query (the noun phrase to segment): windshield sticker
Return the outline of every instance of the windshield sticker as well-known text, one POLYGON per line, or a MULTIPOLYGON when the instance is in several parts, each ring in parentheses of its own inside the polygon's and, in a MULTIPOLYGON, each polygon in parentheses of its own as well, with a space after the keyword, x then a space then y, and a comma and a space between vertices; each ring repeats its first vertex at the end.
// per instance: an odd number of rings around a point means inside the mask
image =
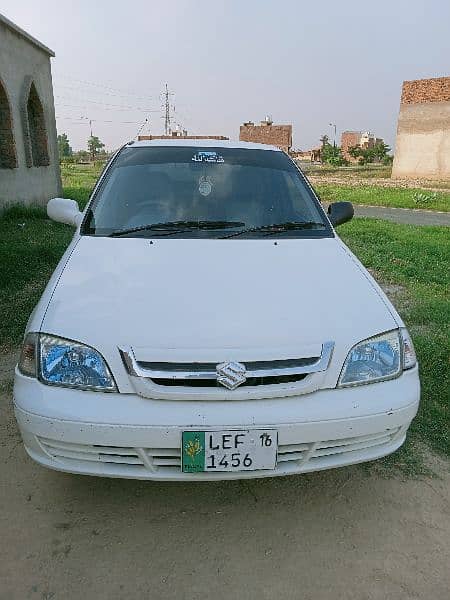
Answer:
POLYGON ((210 179, 208 177, 202 176, 199 181, 199 184, 198 189, 200 194, 206 197, 207 196, 211 193, 212 189, 212 183, 210 179))
POLYGON ((196 162, 209 163, 224 163, 223 157, 216 152, 210 151, 199 151, 192 157, 192 161, 196 162))

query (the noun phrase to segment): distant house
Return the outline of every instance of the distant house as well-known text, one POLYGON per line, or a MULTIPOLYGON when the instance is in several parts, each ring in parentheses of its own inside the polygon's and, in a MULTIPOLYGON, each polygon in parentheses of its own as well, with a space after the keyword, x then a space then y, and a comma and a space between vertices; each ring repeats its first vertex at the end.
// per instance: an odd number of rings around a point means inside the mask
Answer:
POLYGON ((54 55, 52 51, 6 18, 0 14, 0 209, 11 203, 44 203, 49 199, 61 194, 61 185, 52 83, 50 60, 54 55))
POLYGON ((255 125, 252 121, 246 122, 240 126, 240 130, 239 141, 252 142, 277 146, 286 153, 290 152, 292 145, 292 124, 282 125, 273 123, 270 117, 266 117, 265 121, 261 121, 260 125, 255 125))
POLYGON ((352 131, 344 131, 341 136, 341 149, 343 157, 350 162, 358 162, 358 159, 353 157, 349 154, 349 149, 356 146, 362 149, 372 148, 376 144, 384 142, 383 138, 378 138, 370 132, 352 131))

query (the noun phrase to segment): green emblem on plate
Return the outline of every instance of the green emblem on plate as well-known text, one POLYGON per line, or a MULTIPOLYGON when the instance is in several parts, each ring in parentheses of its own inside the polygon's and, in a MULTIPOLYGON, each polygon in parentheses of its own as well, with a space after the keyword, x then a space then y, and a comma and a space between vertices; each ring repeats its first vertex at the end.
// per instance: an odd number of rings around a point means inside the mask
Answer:
POLYGON ((182 467, 184 472, 200 472, 204 471, 205 459, 205 432, 197 432, 185 431, 182 435, 182 467))

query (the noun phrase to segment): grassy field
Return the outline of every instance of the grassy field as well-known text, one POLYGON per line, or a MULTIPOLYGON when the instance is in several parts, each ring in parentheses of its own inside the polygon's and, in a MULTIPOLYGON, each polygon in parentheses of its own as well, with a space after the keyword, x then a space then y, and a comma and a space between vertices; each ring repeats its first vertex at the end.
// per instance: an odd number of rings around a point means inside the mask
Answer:
POLYGON ((433 191, 417 188, 384 187, 378 186, 374 183, 373 185, 350 185, 330 183, 314 183, 313 185, 322 200, 326 202, 332 202, 342 200, 350 201, 355 204, 404 208, 434 210, 447 212, 450 211, 450 192, 442 191, 433 191))
MULTIPOLYGON (((357 219, 341 227, 339 231, 342 237, 381 283, 390 286, 391 295, 412 334, 421 366, 422 402, 419 415, 414 422, 408 441, 401 451, 376 464, 390 472, 392 465, 408 473, 418 472, 421 468, 420 447, 423 442, 439 452, 450 456, 449 421, 449 369, 448 352, 450 307, 449 298, 449 282, 450 246, 448 242, 449 229, 434 227, 416 227, 366 219, 357 219)), ((27 320, 57 263, 71 239, 73 231, 70 227, 50 221, 42 208, 24 208, 14 207, 0 215, 0 305, 3 311, 0 326, 0 352, 7 352, 20 344, 27 320)), ((64 170, 65 196, 78 200, 83 207, 99 171, 78 166, 64 170)))
POLYGON ((83 209, 95 184, 103 168, 103 164, 97 163, 94 165, 72 164, 65 164, 61 165, 61 173, 64 193, 64 197, 70 198, 79 202, 80 207, 83 209))
POLYGON ((26 208, 14 207, 0 215, 0 304, 1 308, 0 331, 0 352, 16 347, 20 342, 29 316, 56 265, 73 235, 72 229, 68 226, 49 221, 43 208, 26 208))
POLYGON ((444 227, 418 227, 368 219, 357 219, 341 227, 339 231, 342 238, 363 263, 384 286, 411 332, 419 360, 422 389, 422 399, 419 415, 413 423, 407 446, 402 451, 386 461, 403 461, 406 468, 414 468, 414 461, 419 459, 418 452, 411 451, 417 441, 425 441, 435 450, 450 456, 450 366, 449 362, 450 288, 450 275, 448 266, 450 261, 449 229, 444 227))
POLYGON ((299 166, 309 178, 313 186, 323 201, 330 202, 341 200, 351 201, 355 204, 402 208, 450 211, 450 181, 418 180, 391 180, 391 167, 376 165, 337 167, 300 162, 299 166))

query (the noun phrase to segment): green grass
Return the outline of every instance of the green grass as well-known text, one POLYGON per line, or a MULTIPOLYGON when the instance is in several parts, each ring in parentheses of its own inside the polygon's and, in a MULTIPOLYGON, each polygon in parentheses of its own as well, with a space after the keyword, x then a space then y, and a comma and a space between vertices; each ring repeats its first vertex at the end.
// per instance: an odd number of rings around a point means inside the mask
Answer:
MULTIPOLYGON (((47 218, 45 208, 14 206, 0 214, 0 302, 2 318, 0 325, 0 352, 7 351, 20 343, 28 318, 44 289, 47 282, 73 235, 73 229, 69 226, 53 222, 47 218)), ((102 165, 69 165, 61 166, 63 185, 63 196, 77 201, 83 209, 102 169, 102 165)))
POLYGON ((388 187, 360 185, 356 186, 347 185, 325 184, 315 184, 314 187, 322 200, 326 202, 343 201, 341 200, 349 201, 355 204, 391 207, 445 211, 446 212, 450 211, 450 192, 445 191, 433 192, 429 190, 408 188, 396 188, 388 187))
MULTIPOLYGON (((412 334, 420 364, 422 387, 422 401, 418 417, 414 421, 407 443, 401 450, 377 465, 383 467, 389 474, 394 466, 406 473, 417 473, 421 470, 420 448, 424 442, 437 451, 446 455, 450 455, 449 422, 449 391, 450 387, 448 351, 450 311, 449 294, 449 269, 450 260, 449 229, 442 227, 416 227, 369 219, 356 219, 340 228, 340 235, 365 265, 371 269, 379 281, 397 286, 394 301, 412 334)), ((19 346, 29 316, 56 265, 71 239, 74 231, 71 227, 49 221, 43 208, 12 207, 0 215, 0 304, 2 311, 0 326, 0 352, 19 346)), ((76 199, 84 206, 97 176, 90 167, 78 166, 63 170, 65 196, 76 199)))
POLYGON ((28 318, 36 303, 42 293, 49 278, 73 235, 73 231, 71 227, 48 220, 44 208, 32 208, 12 207, 0 215, 0 302, 1 310, 0 333, 0 351, 4 351, 16 346, 20 343, 28 318))
POLYGON ((321 176, 325 177, 329 175, 337 175, 344 178, 372 178, 385 179, 391 177, 392 170, 392 166, 376 165, 371 165, 359 166, 355 165, 344 167, 337 167, 329 165, 319 165, 301 161, 298 163, 301 169, 308 175, 321 176))
POLYGON ((379 281, 396 286, 393 300, 412 335, 419 361, 422 389, 422 400, 418 416, 413 423, 408 443, 403 452, 393 455, 390 461, 398 459, 407 464, 411 464, 411 449, 424 441, 437 451, 450 456, 450 375, 449 352, 450 296, 450 256, 449 229, 444 227, 418 227, 368 219, 357 219, 339 228, 340 235, 362 262, 373 271, 379 281))
POLYGON ((64 194, 65 197, 78 201, 81 209, 85 206, 89 197, 90 193, 96 182, 103 168, 102 163, 96 163, 93 165, 66 164, 61 165, 61 172, 64 194))

